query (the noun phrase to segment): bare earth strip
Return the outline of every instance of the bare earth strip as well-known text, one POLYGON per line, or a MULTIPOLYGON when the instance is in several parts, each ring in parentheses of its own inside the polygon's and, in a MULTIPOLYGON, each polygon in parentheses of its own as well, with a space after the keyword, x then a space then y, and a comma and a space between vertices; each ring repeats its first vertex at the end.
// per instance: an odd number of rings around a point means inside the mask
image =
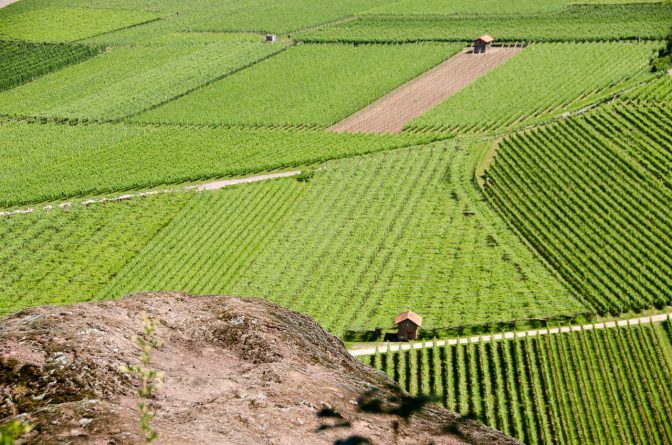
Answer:
MULTIPOLYGON (((604 329, 662 322, 672 318, 672 313, 665 313, 656 315, 596 323, 580 325, 565 326, 557 328, 550 328, 525 331, 515 331, 498 334, 490 334, 478 336, 457 338, 442 340, 412 343, 391 344, 387 343, 380 343, 378 346, 378 352, 383 353, 387 352, 404 351, 415 349, 431 348, 438 346, 475 343, 507 339, 511 339, 517 337, 530 337, 563 333, 586 330, 604 329)), ((361 356, 374 355, 376 352, 376 347, 364 346, 359 347, 355 345, 349 351, 352 356, 361 356)))
POLYGON ((360 111, 331 127, 330 130, 337 132, 364 133, 399 133, 404 125, 416 117, 433 108, 471 83, 521 51, 523 47, 495 47, 482 54, 473 54, 470 49, 466 50, 400 87, 360 111))
POLYGON ((7 6, 18 1, 19 0, 0 0, 0 8, 6 7, 7 6))

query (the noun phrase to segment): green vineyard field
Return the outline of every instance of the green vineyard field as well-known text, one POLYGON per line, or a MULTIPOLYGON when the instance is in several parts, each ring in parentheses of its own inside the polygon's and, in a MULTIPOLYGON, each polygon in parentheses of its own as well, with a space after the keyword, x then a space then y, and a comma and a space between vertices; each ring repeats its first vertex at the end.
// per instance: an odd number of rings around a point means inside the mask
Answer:
POLYGON ((486 341, 364 356, 359 359, 385 372, 409 392, 435 395, 438 402, 452 410, 474 418, 515 437, 527 444, 669 444, 672 437, 672 389, 668 383, 672 377, 672 324, 668 320, 662 324, 648 324, 615 328, 588 330, 496 341, 486 341))
POLYGON ((259 172, 311 164, 333 159, 386 150, 434 141, 434 137, 418 135, 353 135, 301 130, 265 130, 241 128, 221 129, 116 125, 71 125, 14 123, 0 125, 0 138, 3 144, 3 173, 0 177, 0 207, 9 207, 29 203, 120 191, 259 172))
POLYGON ((68 65, 80 62, 98 54, 98 50, 89 46, 70 44, 38 44, 23 42, 6 42, 0 41, 0 91, 5 90, 30 81, 40 76, 59 69, 68 65))
POLYGON ((547 119, 590 102, 598 100, 606 94, 613 93, 614 87, 629 79, 641 79, 648 69, 648 62, 657 46, 653 44, 621 43, 560 43, 556 44, 533 44, 490 74, 477 80, 427 113, 410 123, 410 129, 437 129, 467 131, 486 131, 514 125, 529 125, 536 120, 547 119), (619 59, 619 65, 613 65, 614 57, 619 59))
POLYGON ((654 306, 661 308, 672 302, 672 242, 670 236, 672 191, 669 186, 671 113, 664 109, 633 109, 626 106, 614 106, 555 124, 513 135, 503 139, 493 165, 486 171, 494 183, 487 189, 492 201, 539 253, 601 314, 620 314, 631 310, 638 311, 654 306))
POLYGON ((222 191, 219 198, 200 195, 193 206, 188 206, 101 294, 101 298, 118 298, 131 291, 180 289, 201 294, 225 294, 259 296, 311 315, 332 332, 342 336, 346 330, 370 331, 378 327, 389 327, 395 314, 411 307, 427 316, 427 330, 511 320, 583 313, 588 310, 576 300, 541 266, 481 199, 465 179, 478 154, 471 145, 458 149, 452 142, 432 146, 388 152, 326 163, 300 188, 292 180, 280 181, 277 185, 247 186, 247 194, 242 190, 222 191), (266 219, 284 215, 281 222, 265 223, 266 219))
POLYGON ((34 116, 99 121, 111 121, 144 111, 204 85, 237 70, 280 51, 283 47, 249 43, 238 43, 224 42, 204 45, 177 45, 142 47, 123 47, 115 49, 83 63, 66 68, 14 89, 0 94, 0 114, 10 116, 34 116))
POLYGON ((468 41, 487 32, 500 40, 536 42, 636 40, 640 39, 661 40, 668 34, 672 19, 672 4, 653 4, 591 5, 577 5, 558 12, 527 14, 468 14, 448 16, 433 15, 407 16, 389 15, 365 16, 328 26, 296 33, 297 39, 309 42, 377 42, 468 41))
POLYGON ((304 45, 292 48, 277 56, 177 100, 140 116, 141 122, 223 125, 303 125, 327 127, 357 111, 393 89, 436 65, 459 51, 460 45, 429 44, 420 46, 398 45, 368 45, 356 47, 349 45, 304 45), (393 71, 388 70, 391 63, 396 67, 393 71), (227 107, 220 106, 226 100, 227 107))
POLYGON ((36 42, 69 42, 79 40, 96 35, 154 20, 160 17, 150 12, 126 10, 75 8, 54 8, 48 7, 31 10, 18 14, 7 16, 0 16, 0 38, 7 40, 22 40, 36 42))
POLYGON ((57 208, 47 212, 0 218, 0 237, 3 241, 0 250, 0 316, 31 306, 50 304, 66 304, 91 300, 101 287, 110 281, 123 266, 146 245, 149 239, 180 210, 191 194, 176 194, 87 208, 77 206, 63 210, 57 208))

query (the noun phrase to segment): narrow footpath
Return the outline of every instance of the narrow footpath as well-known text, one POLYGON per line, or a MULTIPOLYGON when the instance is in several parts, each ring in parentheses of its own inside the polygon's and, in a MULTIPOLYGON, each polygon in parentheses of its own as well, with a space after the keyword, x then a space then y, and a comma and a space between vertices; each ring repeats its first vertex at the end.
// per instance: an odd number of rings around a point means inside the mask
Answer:
POLYGON ((349 351, 352 356, 361 356, 374 355, 377 349, 380 353, 429 348, 436 346, 441 346, 461 344, 468 344, 473 342, 502 340, 518 337, 549 335, 586 330, 603 329, 653 323, 658 322, 662 322, 672 318, 672 313, 665 313, 651 316, 580 325, 567 326, 556 328, 552 328, 523 331, 519 331, 449 339, 423 342, 403 343, 379 343, 377 348, 368 344, 361 347, 355 346, 350 348, 349 351))

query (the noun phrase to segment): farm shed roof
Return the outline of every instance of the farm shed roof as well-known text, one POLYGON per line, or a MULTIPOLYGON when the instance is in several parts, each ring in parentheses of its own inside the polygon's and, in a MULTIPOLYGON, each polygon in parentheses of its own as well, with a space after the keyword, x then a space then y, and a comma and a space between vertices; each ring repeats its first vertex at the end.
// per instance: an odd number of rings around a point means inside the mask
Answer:
POLYGON ((486 43, 491 43, 495 40, 494 39, 492 36, 488 35, 484 35, 476 39, 476 41, 482 41, 486 43))
POLYGON ((396 325, 406 320, 409 320, 418 326, 421 326, 422 321, 422 317, 415 313, 411 311, 408 311, 403 313, 398 316, 397 316, 394 321, 396 325))

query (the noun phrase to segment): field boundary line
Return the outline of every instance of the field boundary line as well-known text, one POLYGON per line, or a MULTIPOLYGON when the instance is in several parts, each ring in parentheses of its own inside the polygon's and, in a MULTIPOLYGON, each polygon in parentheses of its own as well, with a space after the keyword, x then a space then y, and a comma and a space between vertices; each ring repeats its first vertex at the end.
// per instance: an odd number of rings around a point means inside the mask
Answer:
MULTIPOLYGON (((142 198, 148 196, 173 193, 213 191, 228 187, 235 185, 252 183, 275 179, 292 177, 301 174, 301 170, 290 171, 274 173, 215 181, 178 188, 155 190, 130 194, 126 194, 109 198, 89 199, 80 202, 68 201, 57 204, 44 206, 40 209, 47 211, 58 208, 65 209, 70 208, 78 204, 87 207, 93 204, 102 204, 126 201, 137 198, 142 198)), ((0 217, 33 213, 38 209, 32 208, 27 208, 8 211, 0 211, 0 217)))
POLYGON ((356 349, 349 349, 348 351, 353 357, 375 355, 377 352, 382 353, 425 349, 432 348, 436 346, 448 346, 473 343, 484 341, 494 341, 508 339, 528 337, 534 337, 544 335, 553 335, 561 333, 566 333, 589 330, 609 329, 619 327, 623 327, 661 322, 668 320, 672 320, 672 312, 662 314, 658 314, 650 316, 615 320, 603 322, 558 327, 554 328, 546 328, 523 331, 512 331, 495 334, 491 334, 468 337, 451 338, 450 339, 408 343, 381 343, 375 347, 356 349))

